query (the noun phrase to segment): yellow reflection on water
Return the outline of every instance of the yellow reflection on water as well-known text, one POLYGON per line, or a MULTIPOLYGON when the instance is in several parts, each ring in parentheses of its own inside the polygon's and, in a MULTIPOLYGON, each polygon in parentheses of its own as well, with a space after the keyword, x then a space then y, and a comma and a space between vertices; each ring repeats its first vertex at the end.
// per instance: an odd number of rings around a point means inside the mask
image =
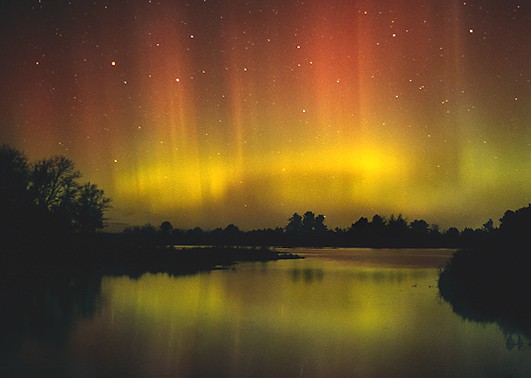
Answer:
POLYGON ((102 296, 105 306, 98 320, 80 326, 72 343, 85 343, 84 338, 98 340, 104 337, 114 354, 113 363, 129 363, 135 376, 353 376, 418 376, 478 373, 490 369, 483 356, 506 357, 499 331, 495 326, 488 328, 465 322, 453 314, 448 306, 437 299, 437 265, 450 256, 450 251, 418 252, 419 256, 431 258, 421 267, 410 267, 413 251, 401 251, 403 266, 396 265, 396 257, 389 251, 360 250, 350 256, 348 250, 317 250, 305 260, 282 261, 266 264, 241 264, 236 269, 182 277, 147 274, 137 280, 124 277, 105 277, 102 283, 102 296), (462 358, 463 352, 468 354, 466 361, 462 358))

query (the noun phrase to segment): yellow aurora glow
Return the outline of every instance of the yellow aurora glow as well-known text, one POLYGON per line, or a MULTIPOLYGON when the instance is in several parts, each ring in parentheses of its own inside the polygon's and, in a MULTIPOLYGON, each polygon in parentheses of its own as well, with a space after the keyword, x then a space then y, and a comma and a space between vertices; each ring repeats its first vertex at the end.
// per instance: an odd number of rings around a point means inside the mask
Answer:
POLYGON ((257 0, 240 4, 131 1, 127 4, 54 6, 46 4, 30 9, 24 4, 6 13, 1 39, 7 51, 0 70, 5 87, 0 103, 3 119, 0 139, 26 152, 31 160, 61 153, 73 159, 86 178, 100 185, 113 200, 110 223, 131 224, 169 220, 177 227, 216 227, 234 223, 244 229, 282 225, 293 212, 311 210, 325 214, 329 226, 345 227, 362 215, 403 213, 411 219, 421 217, 444 226, 477 226, 509 209, 526 205, 530 200, 530 47, 526 36, 528 8, 493 3, 483 8, 457 1, 443 3, 398 1, 384 4, 366 1, 334 2, 284 2, 276 4, 257 0), (17 43, 5 36, 16 36, 17 43))

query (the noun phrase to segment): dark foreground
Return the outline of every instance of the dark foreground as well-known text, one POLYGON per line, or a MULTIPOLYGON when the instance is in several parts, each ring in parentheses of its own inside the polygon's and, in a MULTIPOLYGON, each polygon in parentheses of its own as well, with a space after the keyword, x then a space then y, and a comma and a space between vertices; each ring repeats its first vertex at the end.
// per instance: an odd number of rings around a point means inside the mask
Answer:
POLYGON ((531 308, 528 302, 529 294, 531 290, 531 278, 527 253, 520 249, 503 250, 495 249, 476 250, 458 250, 445 268, 441 271, 438 283, 441 297, 450 303, 454 311, 465 319, 482 322, 497 322, 505 333, 520 333, 531 338, 531 308))
POLYGON ((214 376, 235 377, 322 377, 385 377, 389 376, 434 377, 529 377, 531 366, 531 349, 523 337, 523 349, 506 350, 503 334, 493 325, 483 326, 456 316, 450 307, 437 299, 437 267, 446 262, 453 251, 425 250, 372 250, 322 248, 296 250, 306 258, 275 263, 240 264, 236 268, 191 275, 146 274, 138 279, 121 276, 54 276, 44 279, 10 281, 11 290, 2 290, 4 302, 0 325, 0 376, 4 377, 210 377, 214 376), (418 264, 412 264, 414 254, 419 254, 418 264))
MULTIPOLYGON (((133 245, 123 239, 112 240, 92 237, 84 240, 79 239, 52 243, 48 241, 29 242, 24 246, 9 246, 1 252, 0 279, 0 300, 5 308, 0 314, 0 376, 25 376, 12 361, 26 340, 34 340, 52 347, 62 345, 66 342, 78 319, 89 319, 97 313, 103 276, 127 276, 135 280, 146 273, 164 273, 170 276, 181 276, 227 268, 244 261, 263 262, 285 259, 296 259, 301 257, 295 255, 262 248, 224 247, 212 247, 179 249, 149 245, 133 245)), ((46 375, 40 369, 38 374, 29 376, 63 376, 53 369, 45 369, 46 375)))
POLYGON ((256 248, 223 246, 176 248, 172 246, 163 246, 148 244, 135 244, 125 238, 106 235, 101 235, 97 237, 76 237, 75 239, 58 241, 46 241, 38 244, 30 243, 23 246, 10 246, 0 255, 2 264, 0 271, 5 278, 13 275, 74 274, 103 273, 109 275, 127 275, 133 277, 137 277, 145 273, 167 273, 171 275, 193 274, 198 272, 230 267, 238 262, 250 261, 257 262, 264 262, 282 259, 295 259, 301 257, 288 253, 283 253, 267 248, 256 248))
POLYGON ((531 279, 529 257, 531 246, 529 231, 531 227, 531 205, 514 211, 507 211, 500 220, 501 224, 499 229, 494 232, 488 242, 473 249, 457 251, 441 272, 438 284, 441 296, 452 305, 454 311, 466 319, 483 322, 497 322, 506 334, 516 333, 531 337, 531 308, 528 301, 531 290, 531 279))

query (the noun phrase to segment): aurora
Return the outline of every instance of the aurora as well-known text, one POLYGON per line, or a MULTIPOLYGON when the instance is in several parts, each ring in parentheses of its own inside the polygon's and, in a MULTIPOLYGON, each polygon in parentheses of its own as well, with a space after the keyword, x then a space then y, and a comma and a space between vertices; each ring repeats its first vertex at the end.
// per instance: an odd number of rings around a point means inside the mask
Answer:
POLYGON ((0 140, 25 152, 33 160, 61 154, 74 160, 86 179, 99 184, 113 200, 109 223, 113 226, 170 220, 176 227, 216 227, 234 223, 245 229, 283 225, 290 214, 311 209, 327 215, 327 225, 345 227, 362 215, 401 213, 448 226, 477 226, 510 208, 525 206, 530 200, 531 45, 528 36, 531 16, 529 5, 520 2, 464 1, 328 1, 146 1, 134 0, 126 2, 31 1, 2 5, 0 39, 3 52, 0 61, 0 140))

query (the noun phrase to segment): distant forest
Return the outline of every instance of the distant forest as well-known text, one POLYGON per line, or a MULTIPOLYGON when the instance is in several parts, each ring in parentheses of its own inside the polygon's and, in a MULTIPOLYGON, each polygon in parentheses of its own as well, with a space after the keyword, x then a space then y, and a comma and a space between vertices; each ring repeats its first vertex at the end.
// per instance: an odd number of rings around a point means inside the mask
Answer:
POLYGON ((237 245, 260 246, 303 246, 372 247, 378 248, 393 247, 411 247, 464 248, 484 245, 497 236, 506 225, 512 223, 524 210, 529 212, 529 207, 515 211, 507 210, 500 220, 500 227, 495 227, 491 218, 479 229, 466 228, 461 231, 454 227, 444 230, 421 219, 417 219, 409 222, 401 215, 386 217, 375 215, 370 219, 362 217, 345 229, 337 228, 330 230, 325 223, 325 216, 308 210, 302 215, 295 213, 288 219, 284 227, 271 228, 248 231, 242 231, 234 224, 208 231, 197 228, 187 230, 175 229, 169 221, 164 221, 157 227, 150 224, 126 228, 122 233, 135 241, 165 245, 237 245))

